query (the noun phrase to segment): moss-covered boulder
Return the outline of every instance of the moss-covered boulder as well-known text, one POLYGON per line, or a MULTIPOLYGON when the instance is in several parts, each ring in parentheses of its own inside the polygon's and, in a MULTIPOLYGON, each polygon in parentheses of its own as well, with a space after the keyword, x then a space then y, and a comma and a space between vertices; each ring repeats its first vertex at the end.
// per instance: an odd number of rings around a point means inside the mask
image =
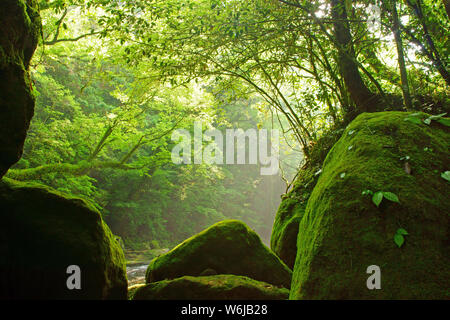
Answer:
POLYGON ((297 251, 297 238, 299 227, 299 223, 305 211, 307 201, 318 178, 320 167, 314 166, 304 167, 293 184, 292 188, 287 194, 283 195, 282 201, 277 211, 272 230, 270 244, 271 248, 289 268, 293 269, 297 251))
POLYGON ((69 198, 43 187, 8 181, 4 179, 0 183, 0 299, 127 299, 127 282, 123 252, 97 210, 91 207, 83 200, 69 198), (72 273, 68 274, 66 269, 73 264, 79 266, 81 273, 81 289, 69 290, 66 284, 72 273))
POLYGON ((280 288, 264 282, 254 280, 244 276, 230 275, 221 274, 223 275, 204 276, 198 277, 186 276, 171 280, 166 280, 155 282, 139 287, 134 291, 133 300, 284 300, 288 299, 289 294, 289 290, 284 288, 280 288))
POLYGON ((141 283, 139 284, 135 284, 128 287, 128 300, 132 300, 135 294, 138 289, 145 286, 147 284, 141 283))
POLYGON ((297 238, 299 227, 299 223, 304 214, 307 202, 316 184, 321 171, 322 164, 328 152, 341 136, 344 130, 340 124, 338 126, 331 129, 318 140, 313 147, 308 150, 306 162, 296 176, 295 180, 287 193, 283 195, 281 203, 277 211, 272 230, 270 242, 271 249, 276 253, 287 266, 293 269, 297 252, 297 238))
POLYGON ((272 252, 263 244, 257 234, 240 221, 234 220, 226 220, 215 224, 202 232, 188 239, 167 253, 152 260, 147 270, 145 282, 149 283, 166 279, 172 279, 187 275, 197 276, 208 269, 212 269, 219 274, 230 274, 247 276, 256 280, 267 282, 271 284, 288 288, 290 284, 292 271, 272 252))
POLYGON ((31 58, 36 48, 41 28, 41 23, 35 0, 2 0, 0 7, 0 93, 0 178, 4 175, 8 168, 19 160, 22 154, 23 145, 30 122, 34 112, 34 96, 32 92, 32 85, 28 70, 31 58))
POLYGON ((401 112, 382 112, 360 115, 348 126, 343 135, 327 155, 318 181, 308 201, 305 213, 300 223, 297 246, 297 253, 290 295, 290 299, 449 299, 450 282, 449 191, 449 182, 440 175, 449 169, 449 127, 432 119, 428 125, 421 120, 429 118, 426 114, 413 115, 401 112), (366 269, 372 265, 379 266, 381 271, 381 289, 369 290, 366 284, 369 276, 366 269), (377 208, 371 195, 362 195, 365 190, 388 192, 377 208), (394 242, 395 235, 406 231, 408 235, 397 236, 398 243, 394 242))

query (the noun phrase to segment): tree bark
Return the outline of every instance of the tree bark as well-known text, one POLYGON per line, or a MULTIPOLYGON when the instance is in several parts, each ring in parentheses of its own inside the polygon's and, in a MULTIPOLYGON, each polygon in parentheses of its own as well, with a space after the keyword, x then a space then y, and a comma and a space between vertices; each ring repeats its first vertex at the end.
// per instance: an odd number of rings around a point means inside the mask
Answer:
POLYGON ((444 5, 447 13, 448 18, 450 19, 450 0, 443 0, 444 5))
POLYGON ((356 105, 356 113, 369 112, 376 112, 380 103, 380 98, 372 92, 369 89, 365 84, 359 72, 356 60, 347 16, 347 12, 345 6, 345 1, 341 0, 332 0, 330 1, 333 20, 335 38, 338 44, 338 63, 339 69, 351 98, 356 105))
POLYGON ((401 81, 401 86, 403 95, 404 105, 407 110, 412 110, 412 102, 410 94, 409 86, 408 82, 406 66, 404 56, 403 46, 400 31, 400 27, 398 15, 396 5, 396 1, 394 0, 392 2, 393 31, 397 50, 398 58, 398 62, 400 71, 401 81))
MULTIPOLYGON (((430 58, 437 69, 448 85, 450 85, 450 73, 447 68, 447 64, 442 60, 440 55, 429 32, 428 28, 422 9, 421 1, 419 0, 413 3, 409 0, 405 0, 408 6, 410 6, 417 17, 423 29, 425 41, 427 42, 431 56, 430 58)), ((446 4, 446 9, 448 14, 448 4, 446 4)), ((444 5, 447 1, 444 1, 444 5)))

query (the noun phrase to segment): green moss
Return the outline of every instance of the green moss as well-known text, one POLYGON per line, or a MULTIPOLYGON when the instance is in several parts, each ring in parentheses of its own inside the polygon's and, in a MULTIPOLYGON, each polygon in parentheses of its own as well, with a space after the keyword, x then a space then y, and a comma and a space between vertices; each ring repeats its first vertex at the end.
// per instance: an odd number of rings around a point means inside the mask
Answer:
POLYGON ((133 300, 136 292, 138 289, 145 286, 145 284, 136 284, 129 287, 128 288, 128 300, 133 300))
POLYGON ((309 165, 302 169, 294 183, 292 189, 284 196, 277 212, 272 230, 271 241, 271 248, 289 268, 293 268, 297 251, 297 239, 299 223, 305 211, 307 201, 317 181, 319 175, 317 173, 321 167, 309 165))
POLYGON ((272 249, 288 267, 293 268, 295 262, 297 250, 297 240, 299 223, 304 214, 307 202, 312 191, 317 182, 322 164, 328 152, 341 136, 344 130, 340 125, 327 132, 312 146, 307 151, 307 161, 297 176, 290 191, 285 194, 276 215, 272 230, 270 245, 272 249))
POLYGON ((450 137, 448 128, 433 121, 430 126, 423 124, 419 125, 403 120, 408 114, 401 112, 383 112, 359 115, 348 127, 341 138, 330 151, 324 162, 321 175, 308 201, 304 216, 300 222, 295 266, 290 299, 424 299, 449 298, 450 276, 448 270, 449 260, 449 215, 448 205, 449 183, 440 177, 440 173, 448 169, 448 150, 450 137), (378 209, 368 196, 360 195, 365 189, 389 191, 399 196, 400 204, 384 200, 378 209), (367 267, 374 264, 381 267, 382 290, 370 290, 366 289, 367 267), (392 239, 399 226, 406 229, 409 234, 402 248, 398 248, 392 239), (413 174, 408 174, 404 168, 404 161, 399 159, 407 154, 410 158, 409 162, 413 174), (433 152, 425 152, 424 147, 432 147, 433 152))
POLYGON ((291 280, 291 270, 272 252, 263 244, 257 234, 240 221, 234 220, 225 220, 214 225, 185 241, 167 253, 153 260, 148 267, 146 277, 147 283, 168 279, 172 279, 187 275, 198 276, 207 269, 213 269, 219 274, 231 274, 248 276, 256 280, 264 281, 279 286, 289 287, 291 280))
POLYGON ((36 0, 3 0, 0 12, 0 20, 3 26, 0 41, 0 70, 11 64, 21 65, 24 69, 28 69, 28 65, 35 50, 41 33, 42 24, 37 6, 36 0))
POLYGON ((0 52, 0 76, 2 80, 0 84, 0 118, 2 122, 0 129, 0 177, 2 177, 8 169, 12 165, 20 159, 29 124, 34 112, 34 98, 31 81, 28 71, 30 60, 36 48, 41 30, 41 22, 35 0, 3 0, 0 9, 0 52))
POLYGON ((206 276, 198 277, 186 276, 172 280, 165 280, 138 287, 134 292, 133 297, 134 300, 286 300, 290 292, 286 289, 277 287, 264 282, 254 280, 244 276, 228 275, 215 275, 213 276, 206 276))
POLYGON ((5 179, 0 182, 0 244, 0 291, 0 297, 5 298, 73 299, 125 299, 127 292, 125 261, 122 250, 97 210, 84 200, 66 197, 62 194, 36 184, 20 183, 5 179), (69 265, 78 265, 81 270, 82 290, 68 290, 66 286, 67 275, 66 270, 69 265))

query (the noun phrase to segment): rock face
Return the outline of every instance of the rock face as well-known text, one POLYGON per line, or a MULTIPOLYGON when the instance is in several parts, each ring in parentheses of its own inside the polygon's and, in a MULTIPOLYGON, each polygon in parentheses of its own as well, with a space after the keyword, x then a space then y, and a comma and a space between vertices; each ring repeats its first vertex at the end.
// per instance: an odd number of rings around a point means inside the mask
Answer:
POLYGON ((297 251, 297 238, 300 221, 304 213, 304 206, 298 206, 293 208, 294 204, 290 201, 286 200, 280 205, 276 218, 277 218, 272 232, 271 243, 271 248, 289 268, 293 269, 297 251), (285 213, 292 213, 292 215, 288 214, 285 213))
POLYGON ((293 269, 297 251, 297 238, 300 221, 304 214, 307 201, 319 175, 314 174, 321 168, 315 167, 310 168, 304 168, 300 173, 294 184, 292 189, 284 196, 277 212, 272 230, 271 240, 270 244, 272 249, 289 268, 293 269))
POLYGON ((450 263, 449 210, 448 204, 449 182, 441 177, 441 173, 448 170, 448 143, 450 139, 449 127, 434 120, 428 125, 422 122, 429 115, 421 114, 416 116, 401 112, 382 112, 360 115, 348 126, 343 135, 330 151, 324 163, 320 177, 308 201, 304 215, 300 222, 297 246, 297 253, 290 295, 290 299, 449 299, 450 275, 448 267, 450 263), (367 268, 375 264, 381 268, 381 289, 369 290, 366 285, 368 279, 367 268), (361 195, 364 190, 392 192, 399 197, 399 203, 384 198, 378 208, 374 203, 371 195, 361 195), (394 237, 400 228, 406 229, 408 235, 403 236, 404 242, 400 247, 394 242, 394 237))
POLYGON ((147 270, 146 277, 147 283, 168 279, 178 278, 187 275, 198 276, 208 269, 212 269, 218 274, 230 274, 246 276, 256 280, 263 281, 278 286, 290 287, 291 277, 291 270, 274 254, 262 243, 258 235, 241 222, 236 220, 225 220, 214 225, 185 241, 164 255, 152 260, 147 270))
POLYGON ((2 0, 0 8, 0 60, 0 119, 1 123, 0 130, 0 179, 10 167, 20 159, 28 127, 34 112, 34 97, 32 91, 32 86, 28 71, 30 61, 36 47, 41 30, 41 23, 35 0, 2 0))
POLYGON ((289 291, 284 288, 279 288, 264 282, 254 280, 244 276, 228 275, 216 275, 212 276, 204 276, 198 277, 186 276, 172 280, 165 280, 148 284, 142 287, 138 287, 134 293, 133 300, 286 300, 289 295, 289 291))
POLYGON ((92 208, 85 202, 79 199, 69 199, 48 189, 36 186, 7 182, 3 179, 0 184, 0 299, 127 299, 127 282, 123 252, 96 209, 92 208), (78 265, 81 271, 81 290, 68 290, 66 283, 71 274, 66 274, 69 265, 78 265))

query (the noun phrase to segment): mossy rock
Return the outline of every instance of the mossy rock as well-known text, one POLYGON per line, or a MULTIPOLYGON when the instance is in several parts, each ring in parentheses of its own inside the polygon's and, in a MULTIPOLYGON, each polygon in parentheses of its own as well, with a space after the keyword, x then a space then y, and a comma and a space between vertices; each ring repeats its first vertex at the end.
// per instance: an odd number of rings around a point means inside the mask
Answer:
POLYGON ((234 220, 226 220, 215 224, 202 232, 186 240, 167 253, 151 261, 146 274, 146 282, 149 283, 166 279, 174 279, 185 275, 198 276, 207 269, 213 269, 219 274, 231 274, 247 276, 256 280, 267 282, 279 286, 290 287, 292 271, 272 252, 263 244, 257 234, 240 221, 234 220))
POLYGON ((134 292, 132 299, 135 300, 286 300, 289 295, 289 290, 284 288, 280 288, 264 282, 254 280, 244 276, 230 275, 221 274, 223 275, 203 276, 198 277, 186 276, 171 280, 163 280, 138 287, 134 292))
POLYGON ((135 284, 128 287, 128 300, 132 300, 133 299, 135 294, 138 289, 145 286, 147 284, 143 283, 138 283, 140 284, 135 284))
POLYGON ((4 179, 0 183, 0 299, 127 299, 127 283, 124 256, 122 250, 97 210, 81 199, 69 198, 47 188, 34 184, 19 183, 4 179), (81 289, 69 290, 66 285, 67 280, 70 275, 66 273, 69 265, 78 265, 81 271, 81 289))
POLYGON ((315 166, 306 166, 299 174, 293 185, 292 189, 286 194, 283 197, 275 218, 272 230, 270 245, 273 251, 289 268, 293 269, 297 251, 297 238, 299 227, 299 223, 305 211, 307 201, 318 179, 318 172, 321 167, 315 166))
POLYGON ((18 161, 21 157, 27 130, 34 112, 35 99, 33 94, 31 78, 28 71, 31 58, 36 48, 41 30, 41 21, 35 0, 2 0, 0 7, 0 59, 0 117, 1 121, 0 132, 0 179, 10 167, 18 161))
MULTIPOLYGON (((290 299, 449 299, 450 277, 449 269, 450 262, 449 219, 450 213, 448 208, 449 182, 441 177, 441 173, 448 170, 449 146, 450 136, 448 127, 433 120, 428 126, 422 122, 418 124, 405 120, 411 114, 402 112, 380 112, 360 115, 348 126, 343 135, 330 151, 324 162, 321 175, 308 201, 305 213, 299 224, 298 247, 290 295, 290 299), (399 203, 383 199, 378 208, 372 201, 371 196, 362 196, 362 191, 366 190, 391 192, 398 196, 399 203), (381 289, 369 290, 366 285, 368 279, 367 268, 372 265, 380 266, 381 273, 381 289), (399 227, 409 232, 404 237, 405 241, 400 247, 393 241, 399 227), (404 156, 409 156, 408 165, 405 164, 404 156)), ((421 114, 418 118, 428 118, 427 114, 421 114)))

